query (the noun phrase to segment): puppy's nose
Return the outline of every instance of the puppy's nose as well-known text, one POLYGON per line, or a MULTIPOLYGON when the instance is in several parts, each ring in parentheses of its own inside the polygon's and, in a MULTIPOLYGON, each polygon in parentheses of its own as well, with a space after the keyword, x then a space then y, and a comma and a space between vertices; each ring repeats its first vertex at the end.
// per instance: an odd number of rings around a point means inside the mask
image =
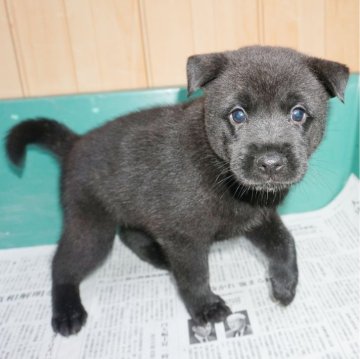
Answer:
POLYGON ((284 167, 286 163, 286 158, 279 153, 275 152, 271 152, 261 155, 256 161, 257 167, 263 172, 267 174, 272 174, 280 172, 284 167))

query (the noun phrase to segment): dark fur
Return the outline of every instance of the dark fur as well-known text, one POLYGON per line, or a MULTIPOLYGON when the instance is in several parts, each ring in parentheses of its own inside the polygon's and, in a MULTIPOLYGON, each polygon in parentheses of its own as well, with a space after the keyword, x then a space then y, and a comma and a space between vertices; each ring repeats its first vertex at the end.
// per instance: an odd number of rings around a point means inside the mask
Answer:
POLYGON ((11 132, 11 139, 10 136, 6 144, 6 150, 12 162, 17 165, 21 165, 25 155, 26 146, 29 144, 37 144, 45 147, 55 154, 60 160, 63 159, 73 143, 79 138, 79 136, 71 132, 63 125, 55 121, 47 119, 38 119, 36 120, 29 120, 21 123, 13 128, 11 132))
POLYGON ((335 95, 342 99, 348 76, 348 69, 341 64, 309 57, 289 49, 265 47, 250 47, 231 52, 193 56, 189 58, 187 68, 189 93, 204 87, 205 96, 189 103, 147 110, 114 120, 80 138, 54 121, 43 120, 23 122, 11 130, 7 140, 8 156, 16 163, 20 163, 27 143, 38 143, 57 153, 63 160, 61 186, 64 221, 63 232, 53 263, 53 329, 65 336, 78 332, 87 318, 79 296, 79 283, 105 259, 112 246, 117 226, 121 226, 123 241, 143 259, 159 267, 171 270, 177 282, 179 291, 190 314, 196 323, 222 320, 230 311, 222 299, 211 291, 209 283, 208 254, 212 242, 244 234, 268 257, 273 296, 286 306, 293 300, 298 278, 295 247, 293 239, 276 212, 276 207, 283 199, 291 185, 301 180, 306 171, 307 161, 321 140, 325 126, 327 99, 335 95), (306 108, 310 116, 303 125, 290 120, 290 110, 299 103, 306 108), (229 114, 236 105, 242 105, 249 117, 247 122, 237 125, 230 121, 229 114), (263 158, 280 158, 283 165, 279 171, 269 172, 263 158))

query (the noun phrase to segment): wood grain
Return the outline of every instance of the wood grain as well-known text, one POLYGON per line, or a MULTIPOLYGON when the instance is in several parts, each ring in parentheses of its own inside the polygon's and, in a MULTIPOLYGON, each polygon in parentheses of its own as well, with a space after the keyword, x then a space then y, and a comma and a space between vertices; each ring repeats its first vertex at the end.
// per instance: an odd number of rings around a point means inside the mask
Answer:
POLYGON ((24 92, 26 96, 30 96, 49 95, 53 94, 77 92, 77 83, 72 54, 69 38, 63 1, 59 0, 7 0, 7 4, 11 21, 13 25, 13 30, 14 38, 16 42, 15 46, 20 68, 20 75, 24 84, 24 92))
POLYGON ((192 9, 193 31, 195 50, 196 53, 200 53, 229 50, 233 50, 246 45, 258 44, 260 39, 259 37, 257 13, 258 13, 258 5, 257 1, 251 0, 215 0, 211 1, 201 0, 191 0, 192 9))
POLYGON ((359 72, 360 68, 359 59, 359 34, 360 30, 359 25, 359 0, 326 0, 326 36, 325 40, 326 58, 345 63, 350 67, 351 71, 355 71, 359 72))
POLYGON ((311 55, 321 57, 325 57, 325 0, 298 0, 298 36, 296 49, 311 55))
POLYGON ((149 86, 182 85, 186 84, 186 61, 188 56, 194 53, 194 45, 192 33, 192 26, 191 7, 190 0, 140 0, 140 4, 143 24, 143 37, 146 44, 145 48, 147 65, 149 78, 149 86))
POLYGON ((146 87, 147 83, 144 53, 141 35, 140 19, 138 2, 133 0, 75 0, 64 0, 66 5, 72 49, 80 91, 95 91, 110 90, 122 88, 133 88, 146 87))
POLYGON ((290 47, 314 56, 324 57, 325 53, 325 28, 324 24, 325 14, 325 0, 266 0, 261 0, 263 16, 263 34, 264 44, 268 45, 283 46, 290 47))
POLYGON ((217 14, 215 14, 214 2, 207 0, 190 0, 191 5, 192 31, 194 46, 194 52, 197 54, 205 53, 213 51, 217 51, 218 46, 217 41, 216 32, 216 28, 217 14))
POLYGON ((8 20, 5 1, 1 0, 0 3, 0 51, 1 55, 0 70, 0 98, 22 97, 23 93, 20 79, 20 75, 18 69, 16 56, 11 35, 11 25, 8 20))
POLYGON ((214 0, 214 12, 216 15, 215 27, 216 45, 216 51, 233 50, 243 46, 258 44, 260 39, 258 31, 257 14, 257 1, 251 0, 214 0))
POLYGON ((263 31, 264 45, 285 46, 296 48, 298 43, 298 0, 291 1, 287 0, 262 0, 261 2, 263 10, 263 31))
POLYGON ((100 0, 0 0, 0 97, 33 96, 137 88, 157 86, 176 86, 186 84, 186 60, 191 54, 230 50, 253 44, 261 44, 292 47, 313 56, 323 57, 348 64, 352 71, 359 71, 359 0, 100 0))

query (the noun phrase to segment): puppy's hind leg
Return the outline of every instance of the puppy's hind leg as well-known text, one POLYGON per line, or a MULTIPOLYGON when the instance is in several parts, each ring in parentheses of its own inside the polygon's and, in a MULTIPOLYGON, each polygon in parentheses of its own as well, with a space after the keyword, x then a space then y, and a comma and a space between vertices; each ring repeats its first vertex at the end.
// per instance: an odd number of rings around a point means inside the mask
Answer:
POLYGON ((97 204, 89 203, 86 205, 82 204, 81 206, 72 204, 70 208, 67 206, 64 215, 64 228, 60 242, 53 260, 52 273, 52 295, 53 311, 52 324, 54 331, 64 336, 68 336, 72 334, 76 334, 86 322, 87 314, 81 302, 79 291, 79 286, 81 281, 104 260, 112 247, 116 229, 116 225, 105 211, 97 204))
POLYGON ((123 243, 130 249, 141 259, 149 263, 158 268, 163 269, 169 269, 169 264, 164 252, 160 246, 151 236, 146 233, 142 231, 128 228, 121 228, 119 231, 120 238, 123 243))

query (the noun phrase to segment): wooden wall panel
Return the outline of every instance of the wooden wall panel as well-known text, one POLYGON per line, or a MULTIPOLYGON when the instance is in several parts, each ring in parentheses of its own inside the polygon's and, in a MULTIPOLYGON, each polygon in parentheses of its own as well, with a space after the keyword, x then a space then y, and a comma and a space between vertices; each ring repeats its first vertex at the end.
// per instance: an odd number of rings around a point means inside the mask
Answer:
POLYGON ((258 2, 253 0, 213 0, 214 12, 216 15, 215 29, 216 45, 216 50, 220 51, 227 50, 233 50, 243 46, 258 44, 260 40, 258 30, 258 2))
POLYGON ((183 1, 173 0, 141 0, 141 5, 147 56, 150 85, 160 85, 185 84, 185 76, 186 58, 192 54, 218 51, 231 50, 250 44, 255 44, 259 42, 259 36, 257 19, 258 7, 257 1, 251 0, 187 0, 183 1))
POLYGON ((140 21, 138 2, 133 0, 75 0, 64 0, 66 6, 71 43, 78 83, 79 91, 98 91, 125 88, 139 88, 147 86, 147 80, 140 21))
POLYGON ((359 0, 0 0, 0 97, 32 96, 175 85, 184 85, 186 81, 186 58, 193 54, 236 49, 245 45, 258 44, 288 46, 309 54, 347 63, 353 71, 359 71, 359 0))
POLYGON ((260 42, 258 20, 258 2, 253 0, 215 0, 211 1, 201 0, 191 0, 192 8, 193 34, 195 52, 200 53, 229 50, 233 50, 243 46, 257 44, 260 42))
POLYGON ((327 58, 346 63, 352 71, 360 71, 359 54, 359 34, 360 30, 359 23, 359 0, 326 0, 326 17, 325 21, 326 25, 326 36, 325 40, 326 56, 327 58))
POLYGON ((324 31, 324 0, 291 0, 261 0, 263 17, 263 34, 264 44, 268 45, 283 46, 291 47, 312 55, 321 56, 325 56, 324 31))
POLYGON ((1 55, 0 66, 0 98, 15 97, 20 97, 23 95, 20 78, 20 75, 18 71, 17 62, 12 40, 11 35, 11 26, 8 21, 5 0, 0 0, 0 51, 1 55))
POLYGON ((189 55, 194 53, 194 46, 192 32, 192 28, 191 7, 190 0, 140 0, 143 31, 143 36, 145 43, 146 58, 149 78, 149 86, 160 86, 185 84, 186 74, 185 68, 186 59, 189 55))
POLYGON ((263 15, 263 27, 264 35, 263 33, 264 44, 268 45, 283 46, 293 46, 297 44, 298 32, 298 17, 297 0, 292 1, 284 0, 262 0, 261 3, 263 15))
POLYGON ((69 0, 64 1, 66 12, 69 32, 69 36, 73 58, 77 79, 79 91, 96 91, 103 88, 103 84, 101 80, 101 72, 98 57, 98 53, 95 32, 93 12, 91 6, 91 2, 88 0, 77 0, 75 1, 69 0))
POLYGON ((297 44, 294 44, 296 49, 311 55, 321 57, 325 56, 325 0, 297 0, 298 12, 298 33, 297 44))
POLYGON ((217 51, 218 46, 217 41, 215 26, 217 15, 213 6, 214 2, 207 0, 191 0, 192 26, 192 31, 194 46, 194 53, 198 54, 205 53, 213 51, 217 51))
POLYGON ((20 72, 24 85, 24 89, 25 95, 30 96, 47 95, 70 92, 77 92, 77 84, 76 77, 66 21, 66 16, 62 0, 12 0, 7 2, 10 18, 13 25, 13 32, 16 43, 16 50, 19 61, 20 72))

